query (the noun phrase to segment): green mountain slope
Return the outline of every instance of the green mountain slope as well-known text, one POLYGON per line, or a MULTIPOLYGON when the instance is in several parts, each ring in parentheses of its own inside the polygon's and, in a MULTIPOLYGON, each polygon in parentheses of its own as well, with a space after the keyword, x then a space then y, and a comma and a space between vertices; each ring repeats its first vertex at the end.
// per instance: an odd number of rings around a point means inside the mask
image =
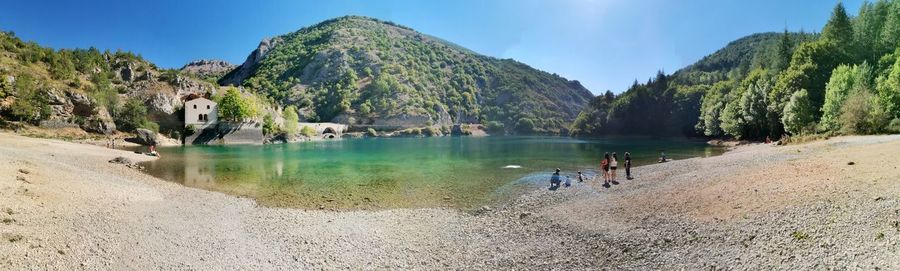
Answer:
POLYGON ((407 27, 369 18, 352 16, 329 20, 297 31, 263 41, 243 64, 220 79, 221 84, 242 86, 265 94, 284 105, 296 105, 302 119, 313 121, 332 121, 379 129, 389 129, 471 123, 481 123, 526 133, 555 133, 569 124, 593 96, 578 82, 537 70, 516 61, 483 56, 454 44, 417 32, 407 27))

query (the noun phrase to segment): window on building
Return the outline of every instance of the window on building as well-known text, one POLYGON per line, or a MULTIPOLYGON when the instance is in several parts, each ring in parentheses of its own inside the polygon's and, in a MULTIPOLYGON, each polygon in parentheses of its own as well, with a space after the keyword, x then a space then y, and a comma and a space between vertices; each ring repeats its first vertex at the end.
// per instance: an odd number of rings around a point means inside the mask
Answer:
POLYGON ((198 121, 203 121, 203 114, 199 114, 198 117, 198 121))
POLYGON ((197 109, 197 105, 195 103, 193 106, 193 109, 197 109))
POLYGON ((210 105, 205 106, 208 108, 206 109, 210 109, 210 105))

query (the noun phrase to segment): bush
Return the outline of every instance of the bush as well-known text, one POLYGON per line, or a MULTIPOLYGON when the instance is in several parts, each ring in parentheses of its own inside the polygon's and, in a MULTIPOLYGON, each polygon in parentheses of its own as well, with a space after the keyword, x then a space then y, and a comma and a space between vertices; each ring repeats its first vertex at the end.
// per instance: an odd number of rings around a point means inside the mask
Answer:
POLYGON ((284 120, 284 130, 290 137, 296 134, 298 130, 298 124, 299 118, 296 107, 291 105, 286 107, 283 112, 282 116, 284 120))
POLYGON ((376 130, 372 128, 368 128, 367 131, 366 135, 372 137, 376 137, 378 136, 376 130))
POLYGON ((263 119, 263 131, 264 135, 269 135, 273 134, 278 131, 277 130, 277 126, 273 119, 271 115, 265 115, 263 119))
POLYGON ((786 130, 794 135, 799 135, 809 131, 815 120, 815 113, 807 92, 806 90, 800 90, 792 95, 784 110, 782 121, 786 130))
POLYGON ((522 132, 529 133, 534 131, 535 125, 533 120, 529 118, 520 118, 516 124, 516 129, 517 131, 522 132))
POLYGON ((305 136, 308 137, 312 137, 316 135, 316 130, 309 126, 304 126, 304 127, 300 129, 300 133, 305 136))
POLYGON ((900 133, 900 118, 896 118, 892 120, 887 127, 886 130, 891 133, 900 133))
POLYGON ((233 121, 242 121, 251 116, 252 112, 251 106, 246 99, 244 99, 238 89, 230 86, 218 103, 219 114, 223 119, 233 121))
POLYGON ((27 75, 23 75, 18 78, 15 83, 15 87, 16 98, 10 107, 10 111, 13 117, 19 120, 33 123, 37 123, 48 118, 51 112, 47 95, 38 90, 35 85, 34 79, 27 75))
POLYGON ((122 106, 121 110, 118 110, 114 117, 118 130, 130 132, 138 128, 143 128, 151 130, 158 131, 159 127, 158 124, 151 122, 148 118, 147 110, 143 102, 136 98, 131 98, 122 106))
POLYGON ((490 121, 486 124, 485 128, 490 132, 502 132, 506 129, 503 123, 498 121, 490 121))

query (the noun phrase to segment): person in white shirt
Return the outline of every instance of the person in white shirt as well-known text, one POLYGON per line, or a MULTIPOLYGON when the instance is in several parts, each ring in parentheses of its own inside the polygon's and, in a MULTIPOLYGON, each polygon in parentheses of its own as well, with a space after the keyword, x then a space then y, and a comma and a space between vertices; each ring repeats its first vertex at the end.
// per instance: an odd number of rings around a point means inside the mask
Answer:
POLYGON ((614 151, 612 154, 612 157, 610 161, 610 176, 611 182, 615 183, 613 184, 617 183, 616 179, 617 159, 617 155, 614 151))

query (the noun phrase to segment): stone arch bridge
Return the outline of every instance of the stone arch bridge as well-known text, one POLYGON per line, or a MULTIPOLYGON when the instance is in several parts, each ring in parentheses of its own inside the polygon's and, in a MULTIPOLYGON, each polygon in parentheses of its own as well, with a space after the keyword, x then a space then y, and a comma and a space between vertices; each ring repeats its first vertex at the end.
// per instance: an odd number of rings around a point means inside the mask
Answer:
POLYGON ((340 138, 344 132, 346 132, 349 126, 345 124, 333 123, 316 123, 300 122, 298 128, 301 129, 305 127, 309 127, 315 130, 316 134, 315 136, 318 137, 330 139, 331 138, 340 138))

